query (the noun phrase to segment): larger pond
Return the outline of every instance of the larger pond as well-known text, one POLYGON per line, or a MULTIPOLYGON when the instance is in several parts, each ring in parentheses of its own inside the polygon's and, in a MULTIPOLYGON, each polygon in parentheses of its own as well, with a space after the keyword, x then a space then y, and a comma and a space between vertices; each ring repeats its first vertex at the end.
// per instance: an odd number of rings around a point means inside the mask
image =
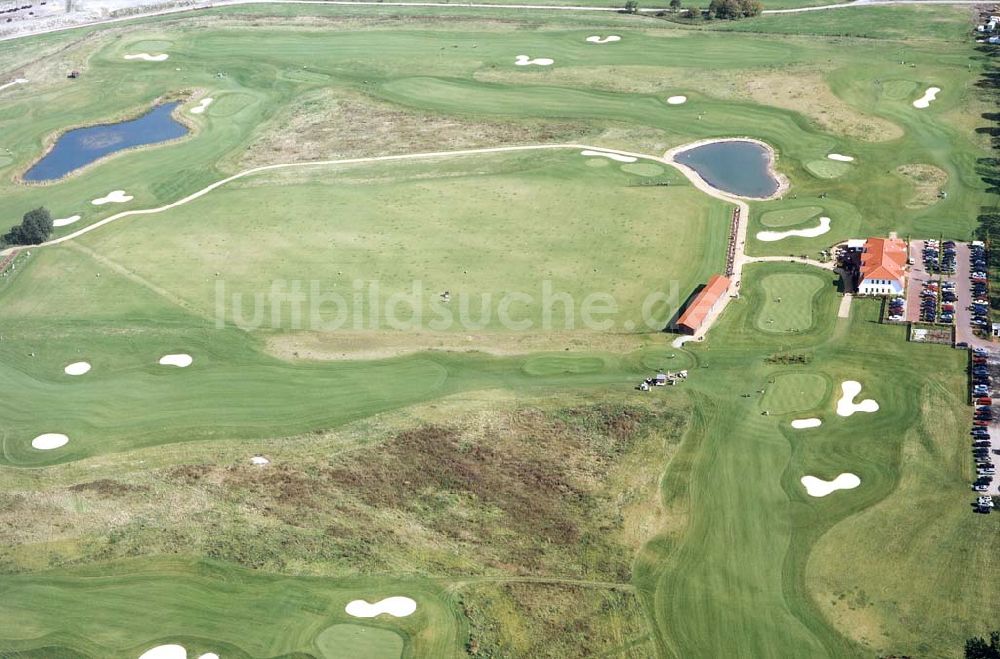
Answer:
POLYGON ((172 140, 187 134, 189 129, 172 117, 172 112, 181 103, 173 102, 157 106, 143 116, 132 120, 71 130, 60 136, 51 150, 24 174, 23 180, 37 182, 58 179, 107 155, 130 148, 172 140))
POLYGON ((678 153, 675 157, 676 161, 689 167, 699 174, 710 185, 722 191, 743 197, 760 198, 771 197, 779 188, 779 182, 771 172, 771 158, 768 150, 763 146, 754 142, 743 140, 728 140, 695 147, 678 153))

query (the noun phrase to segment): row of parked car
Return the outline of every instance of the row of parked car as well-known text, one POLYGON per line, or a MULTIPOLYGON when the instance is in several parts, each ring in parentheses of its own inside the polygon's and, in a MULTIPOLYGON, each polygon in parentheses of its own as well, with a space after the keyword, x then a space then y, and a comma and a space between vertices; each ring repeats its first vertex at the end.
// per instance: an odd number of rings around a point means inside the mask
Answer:
POLYGON ((973 244, 970 248, 970 285, 973 298, 971 308, 972 314, 970 322, 973 327, 979 329, 988 329, 990 325, 990 310, 988 296, 988 278, 986 256, 984 246, 973 244))
POLYGON ((888 306, 889 307, 888 320, 896 322, 901 322, 905 320, 905 298, 901 296, 897 296, 889 299, 888 306))
POLYGON ((946 241, 942 243, 936 240, 927 240, 925 242, 922 254, 925 268, 928 272, 933 272, 941 274, 952 274, 956 273, 957 255, 956 245, 954 241, 946 241))
MULTIPOLYGON (((989 426, 996 418, 992 403, 992 380, 986 350, 982 348, 974 348, 972 355, 972 382, 975 407, 973 415, 972 438, 972 452, 976 468, 976 478, 972 488, 978 492, 987 492, 996 474, 996 470, 992 457, 992 444, 990 439, 989 426)), ((986 512, 993 506, 988 506, 986 512)), ((981 503, 979 509, 984 507, 981 503)))
MULTIPOLYGON (((932 281, 927 281, 922 284, 920 295, 920 319, 925 322, 953 323, 956 309, 957 295, 955 281, 947 281, 940 282, 932 281)), ((890 313, 893 308, 890 301, 890 313)))

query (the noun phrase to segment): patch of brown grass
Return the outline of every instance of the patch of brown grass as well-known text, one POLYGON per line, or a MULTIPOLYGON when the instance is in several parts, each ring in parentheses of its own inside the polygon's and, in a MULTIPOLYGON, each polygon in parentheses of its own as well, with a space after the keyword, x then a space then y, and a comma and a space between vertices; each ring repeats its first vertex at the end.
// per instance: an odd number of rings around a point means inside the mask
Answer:
POLYGON ((897 167, 895 171, 913 185, 913 193, 911 197, 905 204, 905 208, 912 209, 918 209, 925 208, 939 201, 939 193, 947 182, 948 176, 945 171, 935 166, 927 164, 908 164, 897 167))

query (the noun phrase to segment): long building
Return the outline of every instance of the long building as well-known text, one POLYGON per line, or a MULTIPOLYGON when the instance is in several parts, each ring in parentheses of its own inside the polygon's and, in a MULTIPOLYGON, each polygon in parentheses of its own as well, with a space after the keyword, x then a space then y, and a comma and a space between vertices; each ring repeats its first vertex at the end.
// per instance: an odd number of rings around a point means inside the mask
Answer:
POLYGON ((905 273, 907 262, 907 249, 904 240, 893 238, 870 238, 865 242, 861 260, 858 293, 862 295, 897 295, 902 293, 905 288, 905 273))
POLYGON ((677 322, 677 328, 682 332, 689 334, 695 334, 701 328, 712 312, 716 310, 720 302, 725 299, 730 285, 730 279, 721 275, 713 275, 705 286, 695 297, 683 312, 677 322))

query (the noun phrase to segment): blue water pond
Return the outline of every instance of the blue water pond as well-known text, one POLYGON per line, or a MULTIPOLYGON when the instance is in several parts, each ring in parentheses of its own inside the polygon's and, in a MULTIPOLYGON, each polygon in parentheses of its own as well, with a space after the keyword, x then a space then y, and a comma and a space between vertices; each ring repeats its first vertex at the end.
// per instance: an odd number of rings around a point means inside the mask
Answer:
POLYGON ((71 130, 59 137, 54 146, 45 156, 25 173, 24 180, 36 182, 56 180, 107 155, 134 147, 158 143, 178 138, 188 133, 188 128, 174 119, 171 112, 181 103, 172 102, 157 106, 139 118, 112 124, 93 126, 71 130))
POLYGON ((779 187, 779 182, 772 174, 769 167, 770 157, 767 149, 759 144, 744 140, 729 140, 696 147, 683 151, 676 155, 676 161, 690 167, 712 186, 727 193, 744 197, 765 198, 775 193, 779 187))

